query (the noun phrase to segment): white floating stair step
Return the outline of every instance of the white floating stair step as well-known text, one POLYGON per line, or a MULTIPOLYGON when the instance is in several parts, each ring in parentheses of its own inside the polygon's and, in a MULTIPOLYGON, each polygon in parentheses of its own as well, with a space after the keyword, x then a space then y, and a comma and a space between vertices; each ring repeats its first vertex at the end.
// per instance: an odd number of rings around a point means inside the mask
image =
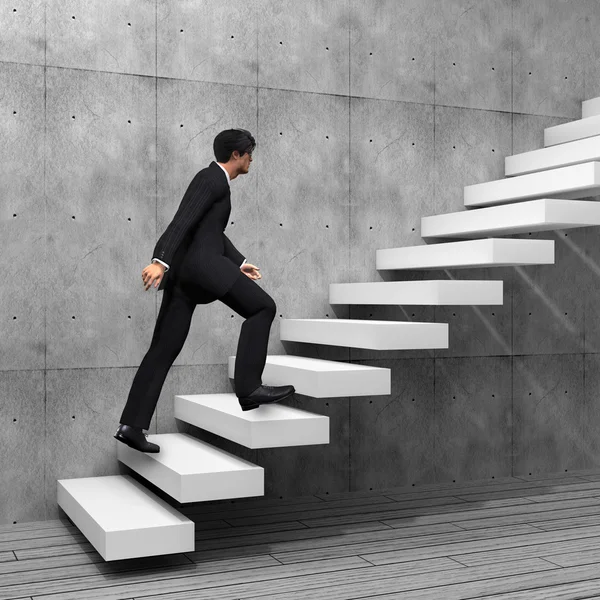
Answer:
POLYGON ((161 450, 157 453, 142 453, 117 440, 117 459, 181 503, 197 502, 264 495, 264 469, 232 454, 184 433, 168 433, 147 435, 148 441, 158 444, 161 450))
POLYGON ((554 240, 543 240, 488 238, 486 239, 461 241, 376 250, 376 269, 384 270, 410 269, 414 270, 429 269, 446 269, 538 265, 554 263, 554 240))
POLYGON ((329 443, 329 418, 279 403, 259 406, 259 408, 247 411, 242 411, 236 395, 231 393, 220 394, 176 395, 174 403, 174 416, 181 420, 252 449, 312 445, 329 443))
POLYGON ((600 160, 600 134, 588 138, 505 157, 505 176, 510 177, 588 162, 600 160))
POLYGON ((468 207, 486 206, 547 197, 559 197, 563 199, 572 199, 592 196, 600 194, 600 162, 595 161, 586 163, 553 169, 473 185, 465 186, 464 191, 464 205, 468 207))
POLYGON ((582 118, 586 118, 600 115, 600 97, 591 99, 582 102, 582 118))
POLYGON ((378 350, 430 349, 448 348, 448 323, 434 323, 345 319, 281 319, 280 324, 280 340, 378 350))
MULTIPOLYGON (((297 393, 316 398, 324 398, 358 396, 389 395, 391 391, 391 369, 343 362, 289 355, 268 355, 262 375, 262 384, 272 386, 293 385, 297 393)), ((234 379, 235 369, 235 356, 230 356, 228 362, 228 371, 230 379, 234 379)))
POLYGON ((456 237, 466 238, 479 237, 486 235, 503 235, 600 225, 600 203, 593 201, 553 199, 538 199, 520 203, 477 209, 467 210, 421 218, 421 235, 424 239, 456 237))
POLYGON ((194 523, 128 475, 107 476, 57 480, 57 499, 59 505, 103 558, 108 561, 194 551, 194 523))
POLYGON ((503 305, 503 281, 453 280, 424 280, 422 281, 372 282, 362 283, 344 283, 330 284, 329 291, 329 304, 367 305, 503 305))
POLYGON ((594 136, 600 135, 600 114, 574 121, 569 122, 544 129, 544 146, 546 147, 569 142, 594 136))

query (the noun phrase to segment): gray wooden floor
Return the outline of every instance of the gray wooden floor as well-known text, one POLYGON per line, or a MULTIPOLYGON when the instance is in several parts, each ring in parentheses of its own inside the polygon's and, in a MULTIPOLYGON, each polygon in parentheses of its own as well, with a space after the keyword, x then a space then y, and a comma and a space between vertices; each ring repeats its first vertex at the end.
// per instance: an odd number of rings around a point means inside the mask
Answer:
POLYGON ((386 600, 490 598, 501 600, 600 599, 600 469, 542 476, 414 487, 277 500, 260 498, 187 505, 180 509, 197 523, 195 552, 106 563, 67 519, 0 526, 0 599, 88 600, 96 598, 116 600, 223 600, 230 599, 293 600, 340 600, 364 598, 386 600))

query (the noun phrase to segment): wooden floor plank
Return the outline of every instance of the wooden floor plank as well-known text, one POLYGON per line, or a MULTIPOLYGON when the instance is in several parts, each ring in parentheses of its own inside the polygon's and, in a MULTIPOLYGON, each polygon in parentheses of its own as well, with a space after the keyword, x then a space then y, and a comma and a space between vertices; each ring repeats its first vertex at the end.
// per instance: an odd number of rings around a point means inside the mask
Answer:
POLYGON ((600 592, 600 582, 597 580, 556 585, 533 590, 529 589, 516 592, 512 592, 481 596, 477 599, 494 600, 579 600, 583 599, 588 600, 599 600, 600 596, 589 596, 590 593, 600 592))
POLYGON ((600 482, 583 482, 575 484, 561 485, 539 486, 532 488, 514 488, 501 491, 492 491, 480 493, 456 494, 456 497, 460 498, 468 502, 474 502, 485 501, 503 498, 522 497, 535 499, 540 498, 536 501, 549 501, 554 498, 561 499, 556 496, 564 496, 565 499, 571 497, 586 497, 595 495, 600 497, 600 482))
POLYGON ((196 531, 195 538, 197 541, 202 540, 234 538, 287 531, 293 531, 303 529, 308 529, 306 525, 298 521, 290 521, 290 522, 262 524, 236 527, 231 526, 226 530, 222 530, 196 531))
POLYGON ((12 532, 5 532, 0 535, 0 545, 13 541, 28 540, 66 536, 72 537, 79 534, 79 530, 74 526, 68 528, 64 527, 49 528, 37 530, 33 529, 29 530, 23 530, 12 532))
MULTIPOLYGON (((527 561, 513 561, 497 565, 493 567, 465 568, 441 571, 436 575, 430 573, 420 574, 411 574, 393 577, 373 577, 369 580, 329 585, 318 590, 318 600, 347 600, 363 598, 379 598, 383 600, 393 597, 394 592, 401 592, 405 590, 417 590, 425 588, 430 595, 432 586, 437 594, 440 588, 436 586, 439 582, 476 584, 481 587, 483 581, 487 583, 491 577, 508 578, 518 576, 529 578, 534 577, 542 577, 554 567, 539 559, 531 559, 527 561)), ((254 598, 262 600, 315 600, 315 589, 308 589, 272 594, 267 589, 249 595, 241 588, 235 591, 236 598, 254 598)), ((163 596, 160 600, 184 600, 180 597, 172 594, 167 597, 163 596)), ((435 596, 429 595, 430 599, 435 597, 441 600, 447 600, 447 596, 442 592, 435 596)))
MULTIPOLYGON (((593 593, 600 588, 600 572, 597 567, 577 567, 572 570, 563 569, 533 572, 531 574, 492 578, 460 584, 443 585, 426 589, 422 588, 417 591, 413 590, 390 594, 368 596, 372 600, 430 600, 434 597, 446 600, 461 600, 478 598, 488 600, 495 593, 522 593, 521 599, 534 600, 545 600, 552 597, 547 595, 554 585, 564 585, 581 579, 584 586, 593 593), (438 594, 432 597, 432 593, 438 594)), ((587 595, 578 595, 573 598, 589 600, 587 595)), ((353 600, 356 596, 349 596, 344 600, 353 600)), ((557 597, 565 600, 561 595, 557 597)))
POLYGON ((514 526, 444 533, 429 535, 413 535, 411 529, 403 530, 404 536, 373 542, 363 542, 348 544, 325 545, 297 551, 279 551, 275 548, 271 554, 283 564, 329 558, 338 558, 355 555, 362 556, 374 564, 378 564, 372 558, 383 560, 383 555, 401 556, 401 560, 394 560, 389 562, 399 562, 403 560, 420 559, 439 557, 445 552, 449 555, 461 553, 452 548, 468 548, 472 551, 481 551, 527 544, 531 536, 531 544, 536 543, 536 539, 550 535, 528 525, 514 526))
POLYGON ((581 551, 577 551, 559 554, 550 554, 544 557, 545 559, 552 563, 562 567, 579 566, 596 563, 600 563, 600 544, 595 548, 591 548, 581 551))
POLYGON ((375 518, 392 527, 404 527, 407 521, 418 523, 423 523, 468 521, 471 516, 475 517, 479 515, 496 514, 492 511, 498 511, 498 515, 508 514, 512 510, 515 515, 522 514, 527 510, 544 512, 565 507, 573 507, 600 506, 600 499, 596 497, 544 503, 540 503, 518 498, 490 501, 483 503, 469 503, 454 505, 444 505, 433 510, 427 507, 406 509, 402 508, 381 512, 377 514, 368 513, 350 516, 346 515, 331 517, 321 517, 317 519, 302 519, 301 522, 310 527, 315 527, 341 525, 351 522, 357 523, 366 522, 375 518), (500 509, 510 509, 505 511, 500 509))
POLYGON ((3 585, 7 574, 22 572, 40 569, 49 569, 49 576, 53 576, 52 569, 70 565, 87 565, 101 563, 105 561, 97 552, 89 553, 83 553, 75 555, 63 555, 27 560, 14 560, 11 562, 0 563, 0 585, 3 585))
POLYGON ((278 514, 265 513, 255 516, 247 516, 243 517, 233 516, 227 521, 234 526, 268 523, 274 523, 280 521, 285 521, 291 519, 302 521, 310 519, 318 518, 322 516, 347 516, 365 514, 375 515, 377 513, 385 513, 391 510, 406 508, 417 508, 437 506, 465 505, 468 503, 463 500, 451 497, 419 500, 412 500, 404 502, 397 502, 391 501, 383 504, 371 505, 368 507, 356 505, 338 508, 332 507, 330 508, 326 507, 316 510, 284 513, 278 514))
MULTIPOLYGON (((559 558, 562 553, 579 553, 587 551, 594 551, 600 547, 600 536, 586 538, 577 537, 569 540, 560 540, 543 542, 539 544, 529 544, 522 546, 503 548, 496 550, 449 554, 449 557, 454 559, 466 566, 478 566, 486 564, 493 564, 494 562, 534 557, 543 558, 558 566, 563 566, 558 564, 554 557, 559 558)), ((381 563, 376 559, 372 560, 370 556, 364 556, 376 565, 381 563)))
POLYGON ((0 552, 0 563, 2 563, 16 561, 17 559, 15 555, 12 551, 2 551, 4 552, 0 552))
MULTIPOLYGON (((10 588, 16 587, 20 584, 30 584, 60 580, 84 578, 101 573, 108 573, 131 572, 146 569, 155 569, 164 565, 183 565, 187 568, 192 564, 183 554, 160 558, 154 557, 142 558, 134 560, 121 560, 108 563, 102 560, 95 563, 63 566, 56 566, 52 569, 46 568, 32 568, 10 573, 2 574, 0 578, 0 597, 4 597, 10 592, 10 588)), ((278 561, 269 557, 274 564, 278 561)))
POLYGON ((460 532, 458 528, 447 523, 443 523, 402 530, 388 528, 378 529, 370 532, 362 531, 358 533, 339 535, 316 535, 317 533, 324 534, 323 530, 308 529, 300 531, 275 533, 249 537, 218 540, 206 540, 196 545, 196 551, 215 551, 221 549, 233 549, 245 546, 251 546, 257 549, 268 548, 270 552, 304 549, 314 549, 318 547, 331 547, 342 544, 364 543, 368 541, 375 544, 391 540, 400 540, 409 537, 430 536, 434 534, 450 534, 460 532))
MULTIPOLYGON (((590 499, 594 504, 583 504, 570 508, 559 508, 547 510, 549 504, 537 503, 533 505, 522 505, 514 509, 519 513, 510 515, 506 509, 496 509, 476 511, 481 518, 469 519, 469 512, 452 516, 452 522, 464 529, 474 529, 489 526, 497 526, 521 523, 530 523, 543 530, 560 529, 562 523, 567 523, 571 526, 579 526, 600 524, 600 500, 590 499)), ((399 524, 395 521, 384 521, 395 528, 399 524)), ((554 505, 562 506, 572 501, 559 501, 554 505)), ((573 502, 581 503, 581 499, 573 502)), ((582 501, 587 502, 588 498, 582 501)))
POLYGON ((182 507, 179 511, 192 519, 200 521, 207 517, 224 519, 231 524, 232 520, 239 521, 246 519, 260 518, 266 515, 277 517, 281 520, 290 520, 288 516, 292 514, 308 515, 336 509, 345 510, 349 512, 359 512, 363 510, 369 510, 372 505, 394 505, 395 501, 385 496, 373 496, 365 498, 337 500, 330 503, 321 502, 317 503, 301 504, 290 506, 273 506, 269 508, 258 508, 244 509, 238 508, 224 512, 204 514, 201 508, 196 508, 192 510, 182 507))
MULTIPOLYGON (((31 593, 35 600, 93 600, 97 599, 108 600, 119 600, 124 596, 130 594, 137 597, 147 594, 160 594, 168 592, 222 587, 241 582, 267 581, 284 577, 306 576, 317 573, 324 573, 361 567, 370 565, 357 557, 324 561, 317 561, 311 564, 267 566, 245 569, 242 563, 235 572, 228 572, 226 578, 219 572, 198 575, 189 570, 184 576, 148 572, 144 573, 127 573, 122 576, 106 575, 85 578, 75 582, 69 579, 67 583, 59 581, 47 584, 46 594, 31 593)), ((1 596, 1 600, 9 600, 1 596)), ((198 570, 202 567, 197 565, 198 570)))
MULTIPOLYGON (((301 577, 297 576, 232 584, 218 588, 187 590, 160 595, 161 600, 173 600, 185 598, 189 600, 224 600, 239 597, 263 597, 263 595, 281 594, 285 595, 309 589, 314 598, 320 598, 322 593, 327 593, 326 589, 333 586, 353 584, 417 574, 434 573, 457 569, 465 569, 461 565, 447 559, 435 559, 426 561, 415 561, 401 565, 381 567, 373 567, 365 563, 364 567, 358 567, 348 570, 308 575, 301 577)), ((138 596, 136 600, 152 600, 156 596, 138 596)))

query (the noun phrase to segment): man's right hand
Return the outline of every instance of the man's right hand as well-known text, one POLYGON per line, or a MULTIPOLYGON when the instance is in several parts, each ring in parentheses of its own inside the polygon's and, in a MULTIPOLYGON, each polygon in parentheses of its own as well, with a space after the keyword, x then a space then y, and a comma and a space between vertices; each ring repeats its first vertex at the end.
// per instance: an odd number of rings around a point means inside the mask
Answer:
POLYGON ((145 286, 145 292, 151 287, 153 282, 155 281, 155 288, 158 287, 163 277, 164 273, 166 269, 162 264, 158 263, 150 263, 142 272, 143 285, 145 286))

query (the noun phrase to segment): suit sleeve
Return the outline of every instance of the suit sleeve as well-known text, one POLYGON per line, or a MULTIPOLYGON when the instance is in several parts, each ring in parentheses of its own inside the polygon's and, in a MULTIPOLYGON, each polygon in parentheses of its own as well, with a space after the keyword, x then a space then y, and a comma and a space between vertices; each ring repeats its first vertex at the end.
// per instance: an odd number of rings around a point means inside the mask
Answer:
POLYGON ((170 265, 174 255, 179 245, 189 232, 195 228, 217 198, 211 181, 203 178, 196 178, 189 186, 173 219, 158 241, 152 254, 155 259, 170 265))
POLYGON ((228 237, 223 232, 224 242, 224 252, 225 256, 241 267, 246 262, 245 258, 235 247, 228 237))

